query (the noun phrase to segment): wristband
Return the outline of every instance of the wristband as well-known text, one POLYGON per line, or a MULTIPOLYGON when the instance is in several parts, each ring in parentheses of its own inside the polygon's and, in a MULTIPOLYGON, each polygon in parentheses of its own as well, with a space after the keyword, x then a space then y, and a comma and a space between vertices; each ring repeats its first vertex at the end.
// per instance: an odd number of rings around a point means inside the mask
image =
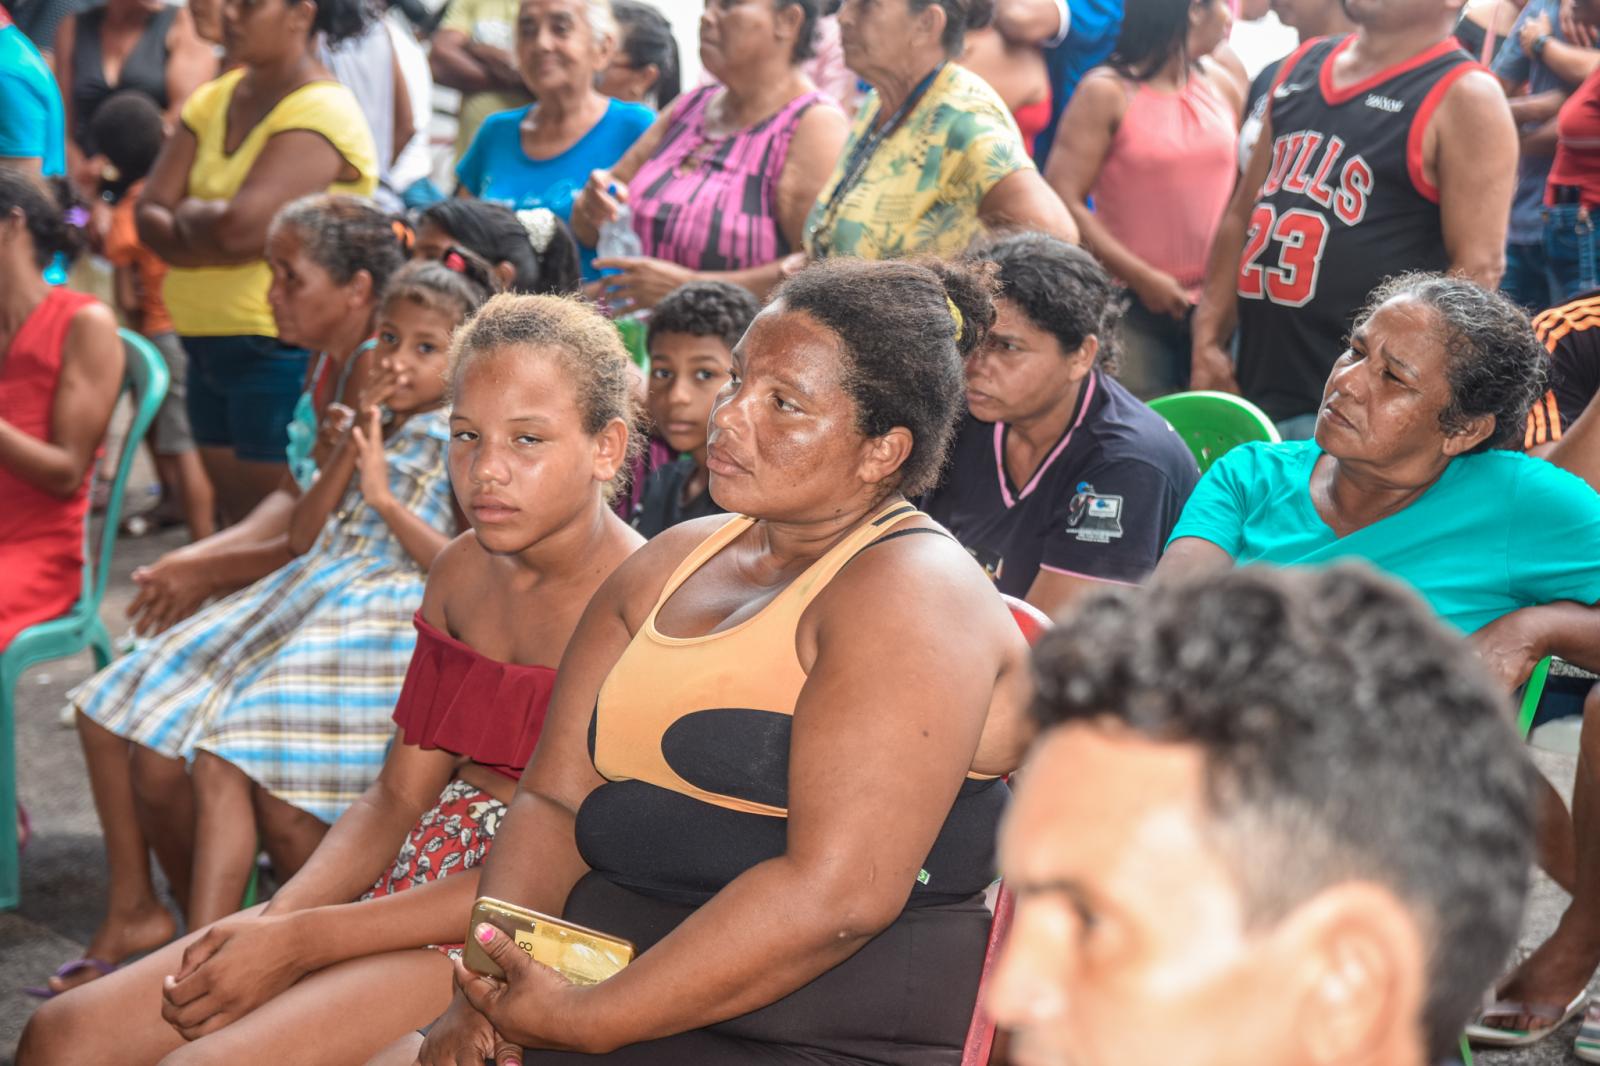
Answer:
POLYGON ((1532 44, 1530 50, 1530 54, 1535 58, 1541 58, 1546 46, 1551 39, 1551 34, 1545 34, 1536 38, 1532 44))

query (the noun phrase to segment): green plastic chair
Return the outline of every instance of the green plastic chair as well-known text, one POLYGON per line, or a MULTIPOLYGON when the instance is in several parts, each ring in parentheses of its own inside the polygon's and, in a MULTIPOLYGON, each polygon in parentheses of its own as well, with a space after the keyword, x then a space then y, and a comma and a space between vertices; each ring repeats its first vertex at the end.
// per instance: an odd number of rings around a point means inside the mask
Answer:
POLYGON ((14 693, 22 673, 33 665, 91 650, 98 670, 107 666, 114 656, 111 638, 99 616, 108 577, 127 483, 135 455, 169 389, 169 372, 160 354, 148 340, 128 330, 119 330, 125 353, 124 390, 130 394, 135 413, 121 449, 102 522, 98 547, 93 544, 92 522, 86 521, 82 592, 76 604, 63 616, 31 626, 18 634, 0 656, 0 910, 14 909, 21 900, 17 833, 14 716, 14 693))
POLYGON ((1237 445, 1255 441, 1277 442, 1282 439, 1271 420, 1254 404, 1234 394, 1209 391, 1194 391, 1169 395, 1150 401, 1149 406, 1167 420, 1193 453, 1202 474, 1220 457, 1237 445))

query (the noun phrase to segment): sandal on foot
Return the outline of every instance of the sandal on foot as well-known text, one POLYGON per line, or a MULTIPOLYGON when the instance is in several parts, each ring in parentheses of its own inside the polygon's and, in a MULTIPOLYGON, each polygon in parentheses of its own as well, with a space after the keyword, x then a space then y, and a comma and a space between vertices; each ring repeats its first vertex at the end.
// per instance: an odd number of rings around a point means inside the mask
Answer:
POLYGON ((1592 1063, 1600 1063, 1600 1004, 1592 1005, 1585 1017, 1581 1028, 1574 1044, 1574 1054, 1580 1060, 1592 1063))
POLYGON ((1582 991, 1565 1007, 1514 1001, 1498 1001, 1481 1011, 1476 1022, 1466 1027, 1466 1035, 1471 1043, 1491 1047, 1507 1048, 1526 1047, 1543 1039, 1585 1010, 1589 1001, 1588 991, 1582 991), (1538 1019, 1542 1024, 1528 1030, 1501 1028, 1486 1024, 1484 1019, 1513 1017, 1524 1016, 1538 1019))
MULTIPOLYGON (((63 981, 87 970, 97 971, 95 979, 106 976, 118 969, 117 965, 91 957, 83 957, 64 964, 51 976, 63 981)), ((26 994, 42 999, 50 999, 61 993, 47 986, 36 986, 22 989, 26 994)))

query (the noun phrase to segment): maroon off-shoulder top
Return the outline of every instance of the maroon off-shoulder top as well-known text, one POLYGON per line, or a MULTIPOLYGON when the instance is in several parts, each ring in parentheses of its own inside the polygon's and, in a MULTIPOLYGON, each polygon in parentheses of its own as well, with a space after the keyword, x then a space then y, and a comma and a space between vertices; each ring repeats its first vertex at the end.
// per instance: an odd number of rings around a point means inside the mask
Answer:
POLYGON ((511 779, 519 780, 541 733, 556 675, 555 668, 504 663, 487 657, 428 623, 419 610, 413 620, 419 635, 393 718, 405 743, 461 754, 511 779))

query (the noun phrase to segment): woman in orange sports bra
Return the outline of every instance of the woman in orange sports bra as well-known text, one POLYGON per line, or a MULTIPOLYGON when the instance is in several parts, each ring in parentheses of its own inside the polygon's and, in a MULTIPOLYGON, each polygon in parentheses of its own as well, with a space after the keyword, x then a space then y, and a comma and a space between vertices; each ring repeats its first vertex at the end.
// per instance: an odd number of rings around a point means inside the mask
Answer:
POLYGON ((787 282, 735 349, 735 372, 710 418, 710 493, 729 512, 668 529, 621 565, 592 602, 562 662, 542 740, 507 814, 479 890, 632 940, 642 951, 619 975, 582 988, 529 961, 497 933, 482 942, 509 972, 506 982, 477 977, 457 966, 457 1002, 430 1030, 417 1060, 430 1066, 493 1054, 495 1063, 783 1064, 956 1064, 973 1007, 989 921, 980 894, 994 877, 994 832, 1025 737, 1026 647, 983 571, 937 526, 905 501, 936 478, 963 398, 962 358, 981 342, 994 317, 992 284, 960 267, 835 260, 812 267, 787 282))

